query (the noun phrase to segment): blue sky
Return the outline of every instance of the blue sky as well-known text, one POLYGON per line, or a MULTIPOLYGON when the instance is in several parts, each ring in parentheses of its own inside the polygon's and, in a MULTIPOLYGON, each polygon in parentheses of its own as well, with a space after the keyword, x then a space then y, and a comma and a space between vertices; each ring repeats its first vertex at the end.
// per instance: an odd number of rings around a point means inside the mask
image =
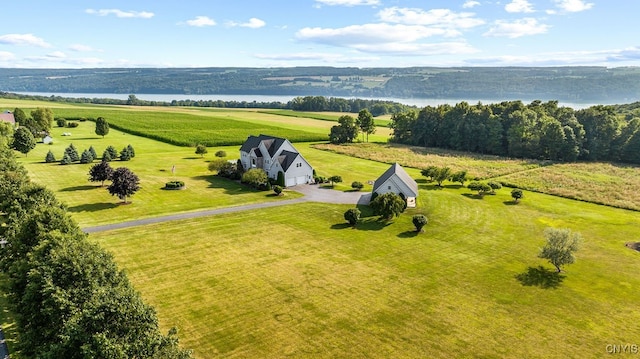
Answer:
POLYGON ((47 68, 138 67, 278 67, 303 66, 372 67, 445 66, 544 66, 591 65, 615 67, 640 65, 640 42, 636 22, 640 9, 640 0, 508 0, 494 1, 472 0, 248 0, 227 1, 207 0, 158 1, 144 0, 67 0, 63 1, 37 0, 3 1, 0 28, 0 67, 47 68))

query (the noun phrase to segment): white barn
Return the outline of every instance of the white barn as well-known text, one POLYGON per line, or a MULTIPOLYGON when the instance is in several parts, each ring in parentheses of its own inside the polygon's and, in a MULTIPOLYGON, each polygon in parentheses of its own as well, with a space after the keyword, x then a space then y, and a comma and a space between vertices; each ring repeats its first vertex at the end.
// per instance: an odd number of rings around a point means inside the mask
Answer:
POLYGON ((269 178, 276 180, 279 172, 283 173, 286 187, 309 183, 313 182, 313 168, 293 146, 287 139, 264 135, 256 136, 249 136, 240 149, 240 159, 244 170, 248 170, 252 168, 262 168, 267 174, 269 178))
POLYGON ((390 192, 397 194, 404 198, 407 202, 407 207, 412 208, 416 206, 416 199, 418 195, 418 186, 417 184, 398 163, 395 163, 377 179, 375 180, 373 188, 373 193, 377 193, 379 195, 390 192))

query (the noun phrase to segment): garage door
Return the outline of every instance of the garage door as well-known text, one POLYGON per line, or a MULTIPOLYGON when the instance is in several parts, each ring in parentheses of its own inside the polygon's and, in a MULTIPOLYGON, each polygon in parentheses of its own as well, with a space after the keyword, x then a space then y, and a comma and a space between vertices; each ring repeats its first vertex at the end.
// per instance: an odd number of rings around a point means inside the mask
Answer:
POLYGON ((303 184, 307 183, 306 176, 299 176, 295 178, 295 183, 298 184, 303 184))
POLYGON ((294 177, 289 177, 291 178, 287 178, 285 184, 286 187, 294 186, 296 183, 296 178, 294 177))

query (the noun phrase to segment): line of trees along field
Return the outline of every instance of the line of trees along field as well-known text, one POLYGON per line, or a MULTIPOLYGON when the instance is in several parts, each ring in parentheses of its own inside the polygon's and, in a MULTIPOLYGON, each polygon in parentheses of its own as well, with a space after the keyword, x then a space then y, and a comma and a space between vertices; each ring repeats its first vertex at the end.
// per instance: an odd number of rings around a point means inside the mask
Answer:
POLYGON ((527 105, 519 101, 507 101, 499 103, 486 105, 480 103, 473 105, 463 102, 454 105, 427 106, 418 112, 410 111, 392 115, 391 126, 393 130, 391 141, 398 143, 428 147, 433 147, 472 152, 522 158, 544 159, 569 162, 578 160, 595 161, 615 161, 631 163, 640 163, 640 118, 634 106, 619 107, 598 105, 577 111, 567 107, 558 107, 558 101, 535 101, 527 105))
POLYGON ((17 346, 22 356, 28 358, 153 358, 186 359, 191 357, 190 351, 179 348, 176 333, 172 328, 166 336, 160 332, 157 317, 153 308, 143 302, 141 296, 133 287, 124 272, 118 269, 111 255, 98 246, 89 242, 86 235, 71 218, 51 191, 30 181, 26 170, 16 162, 13 152, 7 146, 8 139, 0 135, 0 239, 6 242, 0 250, 0 272, 3 278, 3 291, 8 294, 15 320, 18 336, 17 346))

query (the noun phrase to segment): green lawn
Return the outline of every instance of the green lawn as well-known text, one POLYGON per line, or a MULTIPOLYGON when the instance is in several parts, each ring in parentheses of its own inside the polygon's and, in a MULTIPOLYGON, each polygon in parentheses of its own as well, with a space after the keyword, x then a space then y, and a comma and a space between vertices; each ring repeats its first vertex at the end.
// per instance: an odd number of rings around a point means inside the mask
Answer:
POLYGON ((624 242, 637 236, 639 221, 637 213, 527 192, 521 204, 512 205, 507 190, 478 200, 465 189, 448 188, 439 191, 422 184, 418 206, 387 225, 370 216, 356 229, 348 228, 341 215, 351 206, 311 203, 92 234, 91 238, 110 250, 147 301, 156 307, 163 327, 178 326, 183 346, 195 349, 197 358, 258 358, 273 357, 450 358, 459 357, 512 358, 597 358, 605 356, 607 343, 636 343, 640 334, 636 289, 639 285, 640 253, 625 248, 624 242), (568 227, 581 233, 585 239, 575 263, 558 276, 550 265, 535 256, 544 242, 542 232, 547 226, 568 227), (422 235, 412 232, 411 215, 424 212, 430 221, 422 235))
MULTIPOLYGON (((342 214, 352 206, 306 203, 91 234, 91 238, 113 253, 145 300, 156 308, 164 330, 177 325, 183 346, 195 349, 197 358, 335 357, 362 358, 599 358, 607 355, 606 344, 638 344, 640 312, 637 308, 637 289, 640 285, 640 253, 624 247, 626 242, 638 241, 639 215, 635 212, 529 192, 518 206, 513 204, 506 188, 480 199, 468 190, 448 183, 441 190, 421 179, 418 206, 388 224, 367 216, 356 230, 347 227, 342 214), (558 276, 537 254, 544 243, 543 230, 547 227, 568 227, 581 233, 584 239, 575 264, 558 276), (411 215, 422 213, 430 219, 423 234, 412 232, 411 215)), ((193 148, 179 147, 113 130, 103 139, 95 135, 93 122, 84 122, 76 129, 53 128, 54 145, 39 144, 28 157, 20 156, 33 180, 53 189, 82 227, 179 212, 282 200, 265 192, 252 192, 232 182, 215 179, 206 168, 215 151, 223 148, 232 160, 237 158, 239 146, 209 148, 209 154, 200 159, 193 148), (131 143, 137 154, 131 162, 111 162, 114 167, 125 165, 141 177, 142 190, 132 197, 132 204, 119 206, 119 200, 86 179, 90 165, 62 165, 42 163, 49 148, 59 159, 70 142, 81 151, 92 144, 100 155, 108 144, 120 149, 131 143), (186 182, 187 191, 165 191, 160 188, 172 178, 186 182), (62 137, 61 132, 72 132, 72 137, 62 137)), ((377 178, 390 165, 317 149, 310 143, 294 144, 321 176, 341 175, 344 180, 335 189, 348 190, 352 181, 366 182, 377 178)), ((564 174, 591 184, 608 183, 608 176, 586 168, 566 168, 564 174)), ((506 173, 543 171, 536 163, 511 163, 497 169, 506 173)), ((455 156, 441 156, 443 163, 474 164, 479 171, 485 158, 458 162, 455 156)), ((274 126, 295 126, 280 116, 272 115, 274 126)), ((2 312, 2 326, 12 323, 10 313, 2 312)), ((420 179, 419 169, 405 168, 413 178, 420 179)), ((248 110, 245 121, 256 121, 248 110)), ((374 145, 363 145, 375 156, 374 145)), ((288 192, 286 198, 296 198, 297 193, 288 192)), ((331 125, 327 120, 311 123, 331 125)))
POLYGON ((39 144, 26 156, 18 154, 19 161, 24 164, 33 180, 46 186, 55 192, 57 197, 66 204, 74 219, 83 227, 180 212, 185 212, 207 208, 218 208, 265 201, 277 201, 283 198, 295 198, 298 194, 289 191, 285 197, 273 197, 270 192, 256 192, 233 182, 215 177, 207 168, 208 161, 214 158, 214 153, 218 150, 226 150, 229 159, 237 159, 239 155, 239 146, 208 148, 209 153, 203 158, 195 154, 194 148, 172 146, 161 142, 127 134, 112 129, 105 139, 94 134, 95 124, 87 121, 72 129, 54 127, 52 133, 54 140, 54 145, 39 144), (111 161, 112 168, 127 167, 140 177, 141 190, 131 198, 131 204, 122 205, 117 197, 111 196, 105 188, 101 188, 99 183, 88 182, 88 172, 92 164, 75 164, 63 166, 57 163, 44 163, 45 155, 50 149, 59 161, 62 157, 65 148, 72 142, 79 152, 93 146, 100 157, 107 146, 112 145, 119 151, 130 143, 135 149, 136 157, 130 161, 111 161), (179 191, 163 191, 164 184, 171 180, 180 180, 185 182, 187 189, 179 191), (64 132, 71 132, 72 136, 60 136, 64 132), (170 171, 175 164, 175 175, 170 171))

